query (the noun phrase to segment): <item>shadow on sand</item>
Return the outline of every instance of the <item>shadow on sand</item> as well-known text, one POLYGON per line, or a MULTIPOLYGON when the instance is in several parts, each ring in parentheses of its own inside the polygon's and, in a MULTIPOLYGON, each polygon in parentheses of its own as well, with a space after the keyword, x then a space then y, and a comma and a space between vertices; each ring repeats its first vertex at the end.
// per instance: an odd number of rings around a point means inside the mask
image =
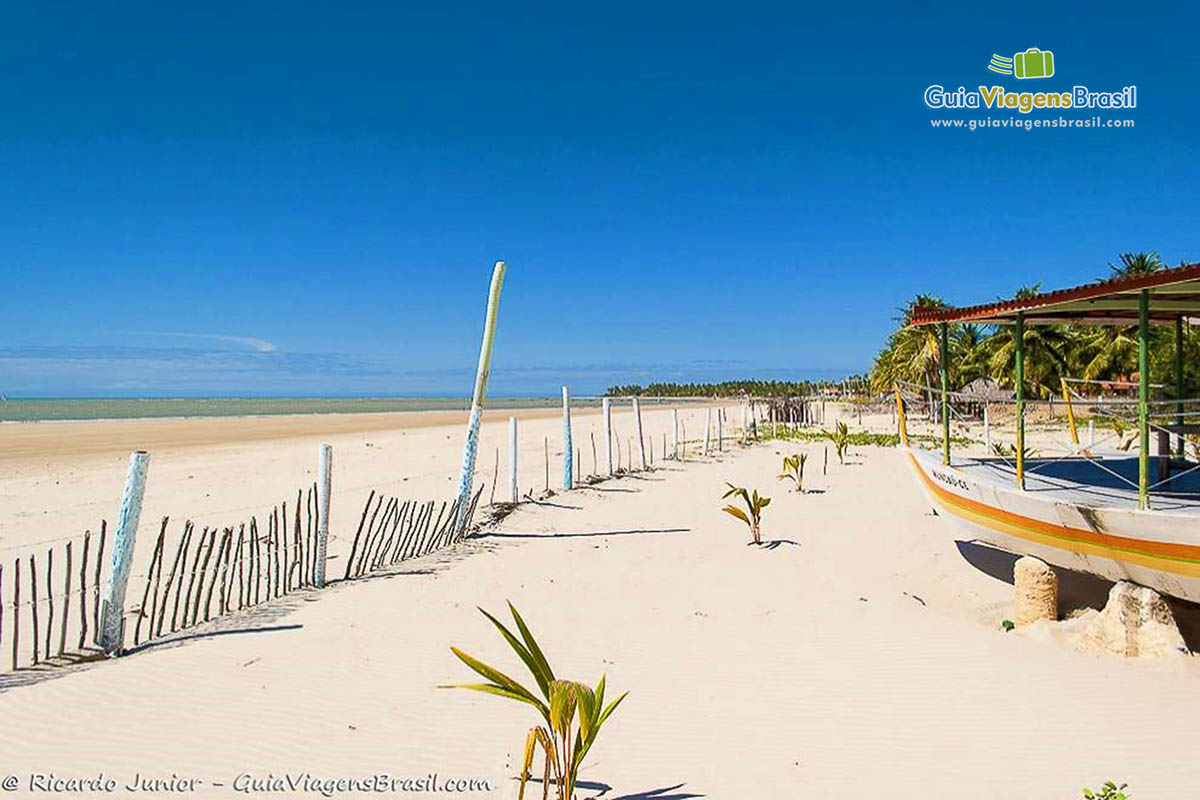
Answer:
POLYGON ((661 529, 636 529, 605 531, 581 532, 533 533, 509 532, 491 532, 478 534, 476 538, 483 539, 487 538, 508 539, 550 539, 604 537, 632 535, 688 533, 692 529, 686 528, 665 528, 661 529))

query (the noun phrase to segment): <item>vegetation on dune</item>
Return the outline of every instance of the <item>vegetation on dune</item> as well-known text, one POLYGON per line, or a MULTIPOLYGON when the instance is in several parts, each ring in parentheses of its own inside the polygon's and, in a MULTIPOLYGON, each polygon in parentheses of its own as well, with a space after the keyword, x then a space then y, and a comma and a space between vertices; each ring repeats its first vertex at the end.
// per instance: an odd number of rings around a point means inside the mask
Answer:
POLYGON ((487 611, 479 609, 495 627, 529 670, 537 685, 536 693, 499 671, 455 648, 451 651, 471 669, 486 679, 487 683, 446 685, 439 688, 462 688, 508 698, 534 707, 541 715, 544 725, 534 726, 528 733, 520 781, 519 798, 523 798, 538 746, 542 749, 544 757, 543 800, 548 798, 552 782, 555 787, 557 800, 572 800, 580 766, 594 743, 602 726, 625 698, 626 692, 605 706, 606 679, 603 675, 594 689, 583 683, 557 679, 543 652, 515 607, 509 602, 509 607, 520 638, 487 611))
MULTIPOLYGON (((1025 375, 1027 396, 1045 398, 1060 394, 1062 377, 1123 381, 1137 377, 1137 326, 1029 326, 1025 329, 1025 375)), ((919 294, 899 310, 896 329, 876 357, 870 373, 870 389, 877 394, 889 392, 898 380, 936 388, 940 386, 940 345, 937 326, 907 327, 917 311, 940 308, 946 305, 937 295, 919 294)), ((960 388, 979 378, 990 377, 1008 391, 1015 387, 1015 347, 1012 326, 965 325, 951 325, 948 339, 951 386, 960 388)), ((1175 334, 1172 326, 1152 326, 1150 344, 1150 381, 1166 386, 1165 397, 1174 397, 1175 334)), ((1166 266, 1157 253, 1122 253, 1117 263, 1108 264, 1109 272, 1102 281, 1157 273, 1166 266)), ((1200 395, 1200 332, 1184 326, 1184 396, 1200 395)), ((1013 299, 1025 298, 1041 292, 1040 283, 1020 288, 1013 299)))
POLYGON ((854 389, 867 386, 867 375, 852 375, 841 381, 784 381, 744 380, 709 383, 703 382, 676 383, 670 382, 654 382, 644 387, 638 384, 632 384, 610 387, 604 394, 611 397, 641 396, 656 397, 734 397, 751 396, 760 398, 771 397, 807 397, 828 389, 839 388, 854 389))

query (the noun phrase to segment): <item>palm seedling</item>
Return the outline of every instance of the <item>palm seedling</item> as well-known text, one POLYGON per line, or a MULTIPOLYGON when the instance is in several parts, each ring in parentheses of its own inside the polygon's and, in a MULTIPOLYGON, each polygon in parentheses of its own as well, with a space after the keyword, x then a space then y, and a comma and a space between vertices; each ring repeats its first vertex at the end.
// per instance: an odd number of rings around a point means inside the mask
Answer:
POLYGON ((596 739, 601 727, 625 697, 626 692, 605 706, 605 676, 601 677, 594 690, 584 683, 557 679, 542 651, 515 607, 509 602, 509 608, 520 636, 520 640, 502 623, 486 611, 479 609, 495 627, 529 670, 537 685, 537 694, 506 675, 454 647, 451 651, 472 670, 487 679, 486 683, 449 685, 438 688, 463 688, 507 698, 532 706, 540 713, 544 724, 531 728, 526 739, 524 762, 521 770, 519 798, 523 800, 527 781, 539 746, 544 754, 543 800, 549 798, 551 775, 556 789, 556 800, 572 800, 580 766, 596 739))
POLYGON ((841 420, 836 423, 835 431, 829 435, 830 440, 834 443, 839 464, 844 464, 844 458, 850 442, 850 435, 847 424, 841 420))
POLYGON ((803 492, 803 482, 804 468, 807 458, 807 453, 799 453, 792 456, 783 458, 782 465, 782 472, 776 477, 780 480, 791 480, 794 484, 794 491, 803 492))
POLYGON ((760 496, 755 489, 752 494, 747 489, 728 483, 729 489, 721 499, 726 499, 732 496, 740 497, 746 505, 746 511, 731 504, 725 506, 722 510, 746 523, 750 529, 753 544, 761 544, 761 517, 762 511, 770 502, 770 497, 760 496))

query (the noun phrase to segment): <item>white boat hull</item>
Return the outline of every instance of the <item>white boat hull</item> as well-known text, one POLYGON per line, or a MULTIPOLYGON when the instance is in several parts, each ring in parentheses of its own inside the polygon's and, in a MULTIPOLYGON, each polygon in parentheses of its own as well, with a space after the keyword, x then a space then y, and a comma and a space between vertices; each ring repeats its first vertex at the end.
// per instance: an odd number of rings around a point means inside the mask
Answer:
POLYGON ((979 477, 970 470, 942 465, 939 454, 909 448, 906 455, 926 496, 941 515, 953 518, 972 538, 1018 554, 1035 556, 1055 566, 1096 575, 1111 580, 1128 580, 1183 599, 1200 603, 1200 517, 1195 514, 1085 505, 1053 499, 1052 493, 1024 491, 979 477))

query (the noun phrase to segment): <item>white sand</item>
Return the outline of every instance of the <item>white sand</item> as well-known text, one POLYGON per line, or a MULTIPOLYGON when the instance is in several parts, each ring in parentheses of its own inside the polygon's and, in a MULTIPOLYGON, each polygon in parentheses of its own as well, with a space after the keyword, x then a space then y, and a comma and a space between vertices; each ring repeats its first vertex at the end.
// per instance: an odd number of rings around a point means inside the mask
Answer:
MULTIPOLYGON (((523 506, 489 535, 383 575, 297 595, 114 662, 47 673, 44 680, 3 692, 0 746, 6 772, 54 771, 62 775, 176 773, 229 783, 238 773, 302 772, 341 777, 373 772, 488 778, 496 791, 472 796, 508 797, 533 711, 497 698, 433 688, 472 676, 447 650, 453 643, 520 676, 521 667, 474 606, 500 611, 509 598, 524 612, 559 674, 593 683, 606 670, 611 690, 632 692, 593 751, 583 777, 607 798, 955 798, 993 796, 1071 798, 1109 778, 1130 782, 1137 798, 1189 798, 1200 781, 1192 738, 1200 715, 1200 683, 1190 663, 1137 663, 1079 653, 1053 640, 1001 632, 1011 588, 969 565, 958 552, 950 522, 930 515, 895 450, 862 450, 821 478, 821 445, 808 445, 811 494, 788 494, 774 478, 788 445, 767 445, 708 461, 696 460, 523 506), (725 480, 758 487, 775 498, 765 515, 764 539, 783 540, 775 549, 749 548, 739 522, 718 511, 725 480)), ((421 492, 437 486, 458 459, 457 435, 447 455, 438 430, 371 435, 376 449, 335 441, 343 465, 393 458, 421 492)), ((204 479, 224 505, 242 504, 234 447, 162 457, 152 466, 161 491, 200 508, 201 498, 186 475, 205 465, 204 479)), ((312 440, 273 443, 260 463, 262 480, 292 485, 273 474, 313 450, 312 440)), ((361 499, 336 508, 334 521, 345 520, 361 499)), ((522 482, 542 486, 541 463, 522 482)))

